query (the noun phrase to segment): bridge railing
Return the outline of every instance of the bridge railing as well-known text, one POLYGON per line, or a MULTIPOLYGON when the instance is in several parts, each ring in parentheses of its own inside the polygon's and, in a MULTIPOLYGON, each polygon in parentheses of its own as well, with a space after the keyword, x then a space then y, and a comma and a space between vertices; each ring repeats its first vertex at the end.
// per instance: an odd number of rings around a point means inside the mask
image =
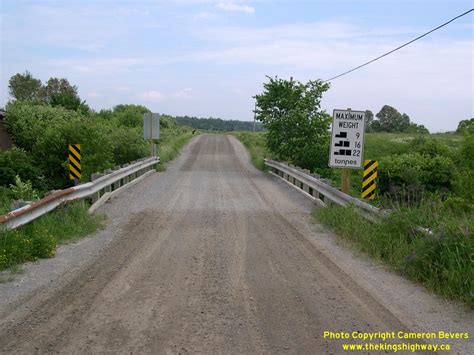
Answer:
POLYGON ((160 161, 159 157, 152 157, 142 159, 112 170, 107 170, 103 173, 92 174, 91 179, 92 181, 62 190, 54 191, 43 198, 28 204, 22 207, 0 216, 0 228, 13 229, 26 224, 64 204, 74 201, 89 198, 95 203, 104 197, 108 197, 113 192, 134 181, 141 176, 148 174, 153 170, 155 165, 160 161))
POLYGON ((309 170, 304 170, 297 167, 291 166, 285 163, 267 159, 265 159, 265 163, 270 169, 270 173, 284 180, 290 184, 302 190, 306 195, 314 200, 319 206, 325 206, 332 203, 342 206, 354 205, 361 213, 365 217, 370 220, 374 221, 384 216, 385 212, 376 207, 342 192, 331 186, 327 181, 314 174, 310 174, 309 170))

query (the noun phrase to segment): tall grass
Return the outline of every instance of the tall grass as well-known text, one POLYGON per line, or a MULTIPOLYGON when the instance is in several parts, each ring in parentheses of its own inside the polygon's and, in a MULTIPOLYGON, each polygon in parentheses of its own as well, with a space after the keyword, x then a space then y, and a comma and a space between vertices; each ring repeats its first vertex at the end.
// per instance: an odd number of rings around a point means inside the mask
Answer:
POLYGON ((88 214, 88 204, 82 200, 69 205, 67 205, 41 217, 30 223, 14 230, 0 230, 0 270, 13 268, 17 265, 27 261, 35 261, 41 258, 48 258, 54 256, 57 244, 63 244, 71 242, 90 234, 97 230, 103 223, 104 217, 95 215, 88 214))
POLYGON ((265 133, 257 132, 259 133, 245 132, 233 132, 232 134, 242 142, 249 152, 251 156, 251 161, 254 166, 260 170, 264 171, 268 170, 267 166, 263 163, 265 158, 270 158, 271 155, 266 146, 265 139, 265 133))
POLYGON ((193 136, 193 130, 188 127, 182 127, 180 126, 173 129, 164 129, 160 134, 160 139, 156 141, 158 149, 157 154, 160 158, 160 163, 157 168, 158 171, 162 171, 166 170, 167 163, 175 158, 179 153, 181 149, 193 136))
POLYGON ((443 203, 431 200, 416 207, 399 207, 389 216, 378 224, 374 224, 361 217, 354 207, 330 207, 313 210, 314 217, 334 231, 341 238, 350 242, 353 247, 373 257, 386 263, 398 272, 422 284, 446 298, 460 300, 466 303, 469 307, 474 308, 474 265, 474 215, 470 212, 464 213, 452 210, 443 203), (426 226, 431 228, 424 230, 418 228, 426 226))

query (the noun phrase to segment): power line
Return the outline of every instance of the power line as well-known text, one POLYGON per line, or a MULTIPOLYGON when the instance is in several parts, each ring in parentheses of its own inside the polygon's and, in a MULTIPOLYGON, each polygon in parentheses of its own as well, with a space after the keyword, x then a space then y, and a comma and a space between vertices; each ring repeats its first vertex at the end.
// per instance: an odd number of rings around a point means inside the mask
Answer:
POLYGON ((439 29, 445 26, 459 18, 466 15, 471 12, 474 11, 474 9, 470 9, 464 13, 457 16, 437 27, 404 44, 380 56, 365 63, 347 71, 340 74, 324 81, 324 82, 328 82, 359 69, 384 57, 410 44, 418 40, 439 29))

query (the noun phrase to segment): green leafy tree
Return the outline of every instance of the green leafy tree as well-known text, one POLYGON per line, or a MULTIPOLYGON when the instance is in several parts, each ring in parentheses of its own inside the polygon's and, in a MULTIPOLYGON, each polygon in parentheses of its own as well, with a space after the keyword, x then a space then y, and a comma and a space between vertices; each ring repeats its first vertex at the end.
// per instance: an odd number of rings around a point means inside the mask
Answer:
POLYGON ((139 105, 116 105, 113 110, 116 117, 119 125, 129 127, 142 127, 143 123, 143 114, 150 111, 149 109, 143 106, 139 105))
POLYGON ((60 106, 70 110, 78 111, 84 114, 89 113, 90 109, 86 103, 86 102, 81 100, 78 94, 76 86, 69 83, 67 79, 63 78, 50 78, 44 87, 42 87, 39 94, 42 100, 54 107, 60 106))
POLYGON ((70 84, 67 79, 63 78, 50 78, 44 86, 40 89, 40 95, 43 101, 47 103, 51 103, 55 95, 60 94, 68 93, 74 96, 78 96, 77 87, 70 84))
POLYGON ((11 77, 9 81, 9 93, 15 100, 22 101, 37 101, 39 97, 39 93, 41 88, 41 80, 35 79, 29 71, 24 71, 26 72, 22 74, 18 73, 11 77))
POLYGON ((474 134, 474 118, 472 118, 468 120, 463 120, 459 122, 456 132, 461 133, 467 132, 468 133, 474 134))
POLYGON ((409 127, 410 123, 409 116, 404 113, 402 114, 392 107, 388 105, 384 105, 380 111, 376 116, 380 123, 380 130, 386 132, 404 132, 409 127))
POLYGON ((428 129, 423 125, 422 124, 410 123, 410 124, 405 131, 405 132, 409 133, 424 134, 428 134, 430 133, 428 129))
POLYGON ((374 121, 374 115, 372 111, 370 110, 366 110, 365 113, 365 131, 368 132, 373 132, 372 125, 372 124, 374 121))
POLYGON ((50 104, 54 107, 60 106, 70 110, 78 111, 84 114, 89 113, 90 109, 86 102, 81 100, 78 96, 70 92, 65 92, 61 93, 52 94, 50 104))
POLYGON ((268 77, 269 82, 264 83, 264 92, 255 96, 257 120, 261 121, 268 131, 266 137, 269 150, 280 159, 293 163, 304 168, 321 171, 326 169, 328 160, 329 132, 331 117, 320 109, 322 94, 329 89, 329 85, 319 80, 310 81, 305 84, 297 81, 268 77))

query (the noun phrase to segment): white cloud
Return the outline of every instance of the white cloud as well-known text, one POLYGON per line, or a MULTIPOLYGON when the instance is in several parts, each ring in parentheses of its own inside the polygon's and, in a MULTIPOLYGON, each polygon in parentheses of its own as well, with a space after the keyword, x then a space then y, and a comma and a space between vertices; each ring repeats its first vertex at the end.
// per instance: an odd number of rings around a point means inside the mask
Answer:
POLYGON ((94 74, 115 71, 122 71, 143 63, 143 60, 138 58, 95 58, 91 59, 88 58, 84 59, 74 59, 52 60, 48 63, 56 67, 58 66, 63 68, 68 71, 75 73, 77 72, 85 74, 94 74))
POLYGON ((184 99, 189 98, 192 96, 193 90, 190 88, 184 88, 184 89, 177 91, 171 95, 175 98, 180 99, 184 99))
POLYGON ((150 102, 160 102, 164 100, 165 99, 165 95, 161 92, 156 90, 151 90, 149 91, 144 92, 140 94, 139 93, 139 98, 145 101, 150 102))
POLYGON ((100 94, 98 92, 94 91, 91 91, 86 93, 86 97, 91 98, 96 98, 100 97, 100 94))
POLYGON ((196 21, 206 21, 215 20, 219 18, 219 17, 217 14, 206 11, 202 11, 197 13, 193 16, 193 20, 196 21))
POLYGON ((126 86, 117 86, 119 87, 115 87, 115 90, 119 92, 129 92, 131 90, 130 87, 126 86))
POLYGON ((217 8, 218 8, 225 11, 242 12, 246 13, 251 14, 255 13, 255 8, 247 5, 232 3, 234 2, 221 2, 217 4, 217 8))

